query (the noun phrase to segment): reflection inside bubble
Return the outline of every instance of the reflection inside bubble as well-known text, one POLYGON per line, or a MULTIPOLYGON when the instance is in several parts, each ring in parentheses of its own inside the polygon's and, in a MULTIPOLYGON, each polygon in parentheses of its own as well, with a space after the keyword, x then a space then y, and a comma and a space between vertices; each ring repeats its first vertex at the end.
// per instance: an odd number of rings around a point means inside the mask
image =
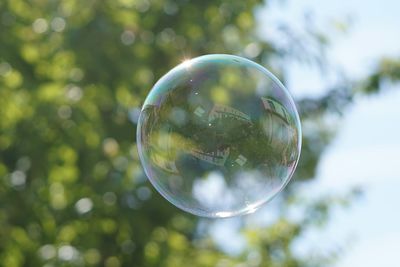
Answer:
POLYGON ((238 57, 225 55, 210 55, 187 61, 165 75, 152 89, 145 102, 138 123, 138 141, 139 153, 144 168, 149 179, 160 193, 176 206, 197 215, 212 217, 227 217, 252 212, 276 195, 288 182, 296 166, 300 151, 300 125, 296 108, 286 90, 275 77, 256 63, 238 57))

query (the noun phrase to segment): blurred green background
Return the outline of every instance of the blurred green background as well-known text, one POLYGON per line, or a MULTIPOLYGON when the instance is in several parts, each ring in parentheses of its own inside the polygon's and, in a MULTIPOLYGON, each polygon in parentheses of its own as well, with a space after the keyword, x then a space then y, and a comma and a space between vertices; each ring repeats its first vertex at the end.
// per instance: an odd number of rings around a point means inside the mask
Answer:
MULTIPOLYGON (((316 97, 300 97, 296 99, 304 127, 302 156, 294 179, 274 203, 274 215, 277 219, 267 224, 251 224, 244 218, 238 220, 240 234, 246 246, 233 252, 216 243, 211 230, 216 221, 197 218, 175 208, 155 192, 146 179, 138 159, 135 136, 137 119, 142 102, 155 81, 170 69, 187 58, 213 53, 225 53, 245 56, 267 67, 285 83, 287 79, 285 65, 288 59, 324 70, 330 66, 324 54, 331 40, 310 21, 302 26, 303 35, 295 35, 289 25, 280 25, 281 32, 291 41, 285 44, 258 31, 256 13, 263 7, 262 16, 268 16, 269 3, 259 0, 204 0, 200 1, 178 0, 29 0, 1 0, 0 5, 0 266, 104 266, 108 267, 133 266, 237 266, 328 266, 342 254, 335 250, 318 252, 318 243, 313 244, 316 249, 313 253, 298 254, 293 252, 293 245, 304 232, 324 226, 332 208, 349 204, 361 193, 359 188, 350 189, 341 194, 323 196, 309 201, 296 195, 296 189, 313 179, 320 156, 334 135, 344 109, 353 103, 354 97, 379 92, 384 81, 400 79, 400 62, 393 59, 378 61, 366 77, 353 82, 343 76, 332 86, 316 97), (289 213, 294 209, 301 209, 301 215, 292 220, 289 213)), ((337 27, 344 31, 347 25, 337 23, 337 27)))

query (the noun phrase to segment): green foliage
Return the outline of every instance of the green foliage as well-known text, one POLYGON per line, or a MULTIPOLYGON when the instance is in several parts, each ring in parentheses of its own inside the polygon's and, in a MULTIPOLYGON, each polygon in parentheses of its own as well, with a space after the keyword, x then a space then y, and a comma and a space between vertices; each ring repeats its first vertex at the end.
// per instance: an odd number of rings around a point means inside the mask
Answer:
POLYGON ((378 92, 384 88, 385 82, 398 82, 400 79, 400 59, 383 58, 373 72, 359 88, 359 92, 369 94, 378 92))
MULTIPOLYGON (((240 255, 226 255, 215 245, 210 237, 197 231, 198 219, 177 210, 151 189, 139 164, 135 141, 135 113, 155 80, 185 58, 211 53, 224 53, 239 54, 250 45, 261 50, 253 55, 256 60, 267 65, 278 57, 296 57, 297 50, 276 48, 272 40, 260 40, 255 33, 254 9, 262 4, 262 0, 234 1, 210 0, 195 1, 183 0, 68 0, 62 1, 32 0, 5 0, 0 2, 0 198, 0 265, 9 267, 26 266, 226 266, 290 266, 315 266, 327 264, 319 259, 306 261, 292 253, 291 245, 299 235, 314 225, 315 221, 292 222, 286 218, 285 211, 292 203, 289 196, 283 199, 281 217, 274 225, 259 229, 244 228, 249 245, 240 255)), ((322 114, 352 100, 347 90, 335 90, 322 99, 300 101, 300 109, 305 122, 316 127, 314 131, 305 131, 304 148, 297 179, 312 179, 319 155, 331 137, 331 131, 321 128, 322 114)), ((381 76, 400 77, 398 63, 387 61, 365 87, 368 92, 374 90, 381 76)), ((326 218, 329 206, 319 203, 304 204, 312 218, 326 218)), ((302 57, 314 58, 312 54, 306 53, 302 57)), ((321 41, 321 36, 316 34, 315 39, 321 41)))

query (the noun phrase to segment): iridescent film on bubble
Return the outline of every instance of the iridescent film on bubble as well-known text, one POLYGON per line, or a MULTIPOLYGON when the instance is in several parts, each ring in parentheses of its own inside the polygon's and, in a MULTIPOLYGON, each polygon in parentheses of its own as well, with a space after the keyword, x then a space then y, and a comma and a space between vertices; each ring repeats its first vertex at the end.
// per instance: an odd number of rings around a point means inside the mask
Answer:
POLYGON ((288 92, 275 76, 258 64, 240 57, 229 55, 207 55, 186 61, 173 69, 160 79, 151 90, 143 105, 138 124, 137 139, 139 154, 144 169, 151 182, 164 197, 176 206, 195 215, 210 217, 229 217, 253 212, 283 189, 290 179, 296 167, 301 147, 301 130, 299 117, 294 103, 288 92))

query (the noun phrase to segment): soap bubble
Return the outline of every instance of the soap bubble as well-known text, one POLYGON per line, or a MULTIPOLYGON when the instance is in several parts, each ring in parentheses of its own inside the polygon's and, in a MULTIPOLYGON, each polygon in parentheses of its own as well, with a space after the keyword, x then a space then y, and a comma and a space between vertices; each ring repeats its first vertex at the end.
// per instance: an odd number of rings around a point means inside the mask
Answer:
POLYGON ((146 174, 153 185, 166 199, 176 206, 195 215, 209 217, 229 217, 253 212, 263 204, 269 201, 287 185, 295 169, 300 155, 301 143, 301 129, 299 117, 294 103, 288 92, 275 76, 261 66, 249 60, 237 56, 227 55, 206 55, 186 61, 170 71, 156 83, 146 98, 138 121, 137 138, 139 155, 146 174))

